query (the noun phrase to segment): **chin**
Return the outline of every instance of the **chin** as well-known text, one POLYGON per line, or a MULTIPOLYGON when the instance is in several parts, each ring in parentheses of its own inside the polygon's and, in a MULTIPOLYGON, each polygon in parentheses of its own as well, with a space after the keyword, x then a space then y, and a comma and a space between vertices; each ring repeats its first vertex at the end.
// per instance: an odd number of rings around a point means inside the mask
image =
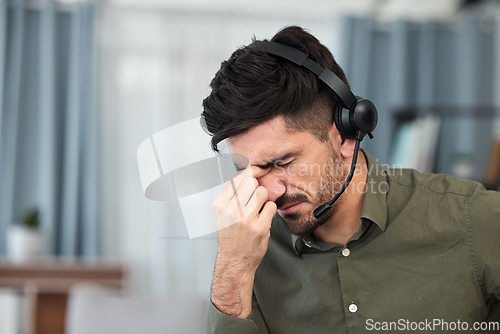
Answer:
POLYGON ((312 211, 305 215, 302 215, 298 213, 293 213, 284 215, 280 215, 283 219, 286 228, 290 233, 298 236, 302 236, 312 234, 315 230, 321 226, 330 218, 332 214, 331 210, 318 219, 315 218, 312 211))
POLYGON ((314 218, 311 213, 310 217, 302 217, 295 213, 293 214, 289 214, 282 216, 283 220, 284 220, 285 226, 290 233, 300 236, 310 234, 322 224, 315 218, 314 218))

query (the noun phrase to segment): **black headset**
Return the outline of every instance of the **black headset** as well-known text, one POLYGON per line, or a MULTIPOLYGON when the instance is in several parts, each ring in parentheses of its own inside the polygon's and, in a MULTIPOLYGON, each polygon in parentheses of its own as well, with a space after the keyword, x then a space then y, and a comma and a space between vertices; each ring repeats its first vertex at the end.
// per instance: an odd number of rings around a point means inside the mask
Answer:
POLYGON ((353 177, 359 150, 360 143, 366 134, 373 139, 372 133, 377 124, 378 116, 375 105, 370 101, 354 95, 345 83, 329 69, 325 68, 316 62, 309 58, 307 54, 293 47, 281 43, 266 41, 256 41, 251 45, 264 52, 283 58, 309 70, 315 74, 319 80, 328 86, 335 94, 339 100, 333 111, 333 116, 336 127, 343 138, 352 139, 356 140, 351 166, 349 174, 340 190, 337 192, 329 202, 325 203, 314 210, 314 215, 317 219, 327 212, 348 186, 353 177))
POLYGON ((307 54, 293 47, 281 43, 266 41, 257 41, 253 43, 256 48, 264 52, 283 58, 309 70, 315 74, 319 80, 328 86, 335 94, 339 100, 333 111, 334 121, 338 130, 343 138, 354 139, 362 139, 366 134, 373 139, 372 133, 376 126, 378 120, 377 111, 375 105, 370 101, 354 95, 345 83, 329 69, 322 66, 309 58, 307 54))

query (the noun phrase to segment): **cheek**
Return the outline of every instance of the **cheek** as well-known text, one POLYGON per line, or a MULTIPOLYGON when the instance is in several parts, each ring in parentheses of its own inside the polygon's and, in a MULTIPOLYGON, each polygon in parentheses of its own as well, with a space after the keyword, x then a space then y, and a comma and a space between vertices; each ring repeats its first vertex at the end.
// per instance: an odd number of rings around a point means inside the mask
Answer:
POLYGON ((334 172, 334 168, 331 161, 323 163, 305 164, 298 165, 294 167, 289 169, 289 175, 297 178, 303 180, 315 181, 326 177, 330 177, 334 172))
POLYGON ((322 175, 326 165, 318 164, 303 164, 297 163, 285 168, 282 168, 281 173, 291 179, 311 179, 322 175))
POLYGON ((322 169, 324 167, 317 164, 310 165, 296 165, 287 168, 285 172, 283 172, 285 176, 284 179, 286 183, 287 192, 291 194, 299 192, 302 193, 306 193, 312 196, 318 192, 321 187, 321 184, 325 182, 324 173, 322 169))

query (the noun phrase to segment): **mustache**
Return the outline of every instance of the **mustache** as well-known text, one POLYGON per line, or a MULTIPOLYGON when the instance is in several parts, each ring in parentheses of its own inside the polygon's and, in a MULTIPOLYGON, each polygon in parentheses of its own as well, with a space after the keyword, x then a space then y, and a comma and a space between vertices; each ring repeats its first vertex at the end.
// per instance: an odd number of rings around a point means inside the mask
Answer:
POLYGON ((293 194, 287 194, 285 193, 276 200, 275 203, 276 204, 278 208, 286 206, 293 203, 307 201, 307 197, 303 194, 299 193, 293 194))

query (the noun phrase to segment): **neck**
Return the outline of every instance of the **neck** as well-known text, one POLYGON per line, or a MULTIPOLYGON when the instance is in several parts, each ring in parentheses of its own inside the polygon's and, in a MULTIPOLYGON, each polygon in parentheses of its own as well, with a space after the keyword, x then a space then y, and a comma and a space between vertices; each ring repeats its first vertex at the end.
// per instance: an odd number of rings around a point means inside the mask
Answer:
POLYGON ((314 235, 321 240, 329 242, 334 242, 343 245, 355 234, 359 227, 364 198, 367 175, 367 165, 366 158, 360 149, 355 171, 351 182, 344 193, 341 195, 336 204, 332 209, 334 212, 327 222, 315 230, 314 235))

